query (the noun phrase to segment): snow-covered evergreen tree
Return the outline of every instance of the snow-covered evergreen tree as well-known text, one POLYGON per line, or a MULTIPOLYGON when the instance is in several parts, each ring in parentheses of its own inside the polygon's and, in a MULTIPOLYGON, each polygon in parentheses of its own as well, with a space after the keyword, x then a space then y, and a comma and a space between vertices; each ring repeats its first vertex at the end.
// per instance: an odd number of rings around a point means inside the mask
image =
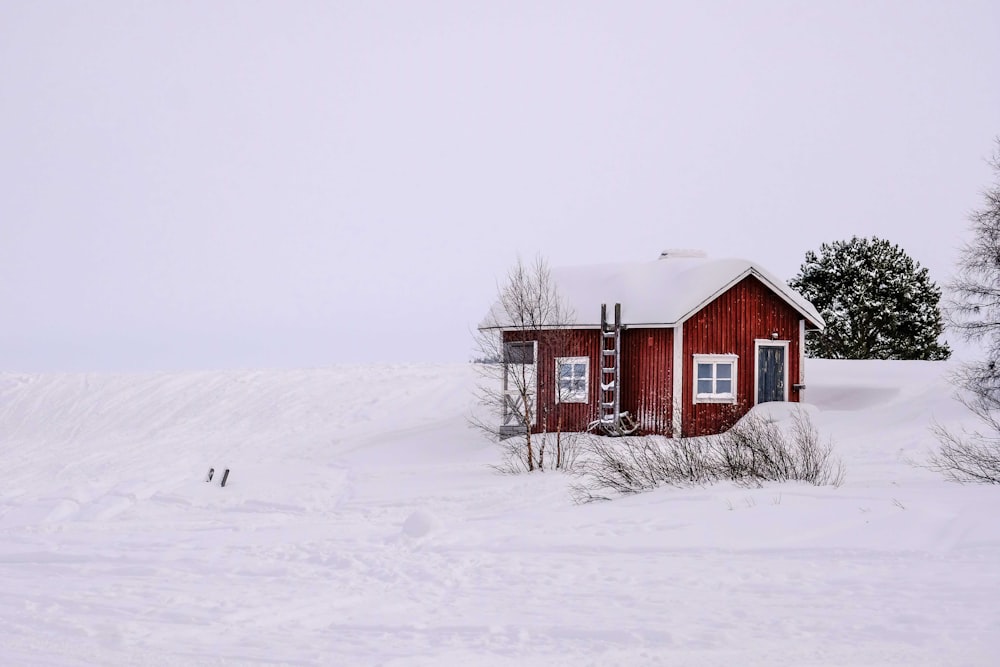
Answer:
POLYGON ((882 239, 854 237, 850 240, 822 244, 818 253, 808 250, 798 275, 788 283, 813 303, 826 321, 826 329, 807 338, 807 354, 813 357, 855 359, 908 359, 937 360, 949 358, 951 351, 947 345, 938 341, 944 327, 939 305, 941 290, 929 277, 927 269, 923 268, 898 246, 882 239))

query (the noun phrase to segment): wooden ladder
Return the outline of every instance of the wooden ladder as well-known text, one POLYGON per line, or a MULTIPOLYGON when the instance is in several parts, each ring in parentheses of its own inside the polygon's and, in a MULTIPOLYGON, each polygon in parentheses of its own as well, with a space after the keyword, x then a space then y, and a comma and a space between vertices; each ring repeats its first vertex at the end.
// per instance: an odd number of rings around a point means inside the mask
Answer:
POLYGON ((601 334, 599 422, 603 430, 607 431, 609 426, 616 424, 619 420, 621 403, 621 369, 620 364, 621 342, 621 304, 616 302, 614 310, 614 323, 608 322, 607 304, 601 304, 601 334))
POLYGON ((628 412, 621 409, 621 334, 623 327, 621 320, 621 304, 616 302, 614 310, 614 321, 609 323, 606 303, 601 305, 601 323, 600 382, 598 419, 589 424, 588 431, 598 430, 607 436, 620 436, 632 434, 639 428, 628 412))

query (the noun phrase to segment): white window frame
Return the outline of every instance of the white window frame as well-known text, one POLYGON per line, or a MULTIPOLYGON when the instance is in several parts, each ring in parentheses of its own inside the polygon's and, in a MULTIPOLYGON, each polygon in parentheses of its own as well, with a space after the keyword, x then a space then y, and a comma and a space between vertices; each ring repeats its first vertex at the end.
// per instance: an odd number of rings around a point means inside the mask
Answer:
POLYGON ((693 359, 692 374, 693 404, 711 403, 732 404, 737 403, 738 386, 737 388, 738 355, 732 354, 694 354, 693 359), (732 368, 731 375, 731 393, 698 393, 698 364, 713 364, 713 389, 718 379, 716 368, 717 364, 730 364, 732 368))
POLYGON ((590 357, 557 357, 555 360, 555 403, 581 403, 585 404, 590 402, 590 357), (584 377, 583 375, 584 386, 582 391, 564 394, 562 390, 560 371, 562 365, 573 365, 584 364, 584 377))

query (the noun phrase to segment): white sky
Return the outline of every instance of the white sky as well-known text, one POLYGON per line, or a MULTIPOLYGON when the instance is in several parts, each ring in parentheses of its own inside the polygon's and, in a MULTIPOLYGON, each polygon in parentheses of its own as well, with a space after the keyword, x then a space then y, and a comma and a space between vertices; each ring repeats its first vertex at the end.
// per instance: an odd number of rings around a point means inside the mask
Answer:
POLYGON ((553 265, 648 259, 668 247, 700 247, 714 256, 740 256, 759 261, 781 278, 794 276, 806 250, 853 235, 878 235, 900 244, 941 283, 947 279, 967 224, 993 174, 985 162, 1000 131, 1000 2, 462 2, 51 3, 0 2, 0 368, 10 370, 111 370, 326 365, 339 362, 467 360, 471 329, 490 305, 499 279, 517 256, 545 255, 553 265))

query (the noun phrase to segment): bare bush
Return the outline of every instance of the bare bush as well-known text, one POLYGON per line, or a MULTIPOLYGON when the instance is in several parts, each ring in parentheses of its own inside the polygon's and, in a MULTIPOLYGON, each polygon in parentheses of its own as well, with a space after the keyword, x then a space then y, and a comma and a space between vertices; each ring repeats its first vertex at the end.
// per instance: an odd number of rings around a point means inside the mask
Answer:
POLYGON ((570 432, 543 432, 532 435, 531 459, 527 459, 528 449, 525 436, 517 436, 499 440, 498 444, 501 454, 501 462, 492 466, 496 471, 507 474, 515 474, 534 471, 554 470, 573 471, 577 466, 581 449, 581 440, 585 434, 570 432))
POLYGON ((833 456, 832 442, 822 440, 806 412, 796 409, 792 414, 790 426, 785 429, 759 412, 752 411, 728 431, 720 435, 675 439, 648 437, 613 439, 589 437, 577 472, 582 480, 575 488, 576 499, 586 501, 607 498, 607 493, 628 494, 649 490, 664 485, 683 487, 727 480, 746 485, 758 486, 767 481, 804 481, 816 485, 839 485, 843 482, 844 470, 841 462, 833 456))
POLYGON ((574 486, 574 493, 578 501, 589 501, 608 498, 606 493, 627 494, 649 490, 664 485, 683 487, 711 482, 717 478, 707 451, 705 438, 691 438, 671 440, 656 436, 613 438, 588 435, 583 448, 583 456, 576 470, 582 482, 574 486))
POLYGON ((807 413, 797 408, 792 414, 791 427, 787 431, 758 412, 751 412, 728 431, 714 439, 712 447, 714 458, 720 474, 725 478, 736 482, 756 484, 767 481, 804 481, 816 485, 841 485, 843 478, 842 464, 832 456, 832 441, 822 442, 807 413))
POLYGON ((931 455, 930 462, 927 467, 942 474, 948 480, 958 482, 972 482, 1000 484, 1000 448, 995 438, 984 436, 977 432, 957 434, 939 426, 935 426, 931 428, 939 443, 939 449, 931 455))
POLYGON ((957 433, 935 423, 931 430, 939 442, 939 449, 932 453, 926 467, 941 474, 950 481, 1000 484, 1000 391, 997 386, 995 373, 980 373, 975 366, 970 364, 962 367, 951 379, 960 388, 957 397, 976 417, 985 428, 985 432, 963 430, 957 433))
POLYGON ((647 490, 666 484, 684 486, 712 481, 715 477, 703 438, 668 440, 655 436, 643 436, 618 439, 590 436, 587 441, 585 450, 586 456, 579 466, 578 472, 592 482, 595 489, 604 488, 623 494, 647 490))

